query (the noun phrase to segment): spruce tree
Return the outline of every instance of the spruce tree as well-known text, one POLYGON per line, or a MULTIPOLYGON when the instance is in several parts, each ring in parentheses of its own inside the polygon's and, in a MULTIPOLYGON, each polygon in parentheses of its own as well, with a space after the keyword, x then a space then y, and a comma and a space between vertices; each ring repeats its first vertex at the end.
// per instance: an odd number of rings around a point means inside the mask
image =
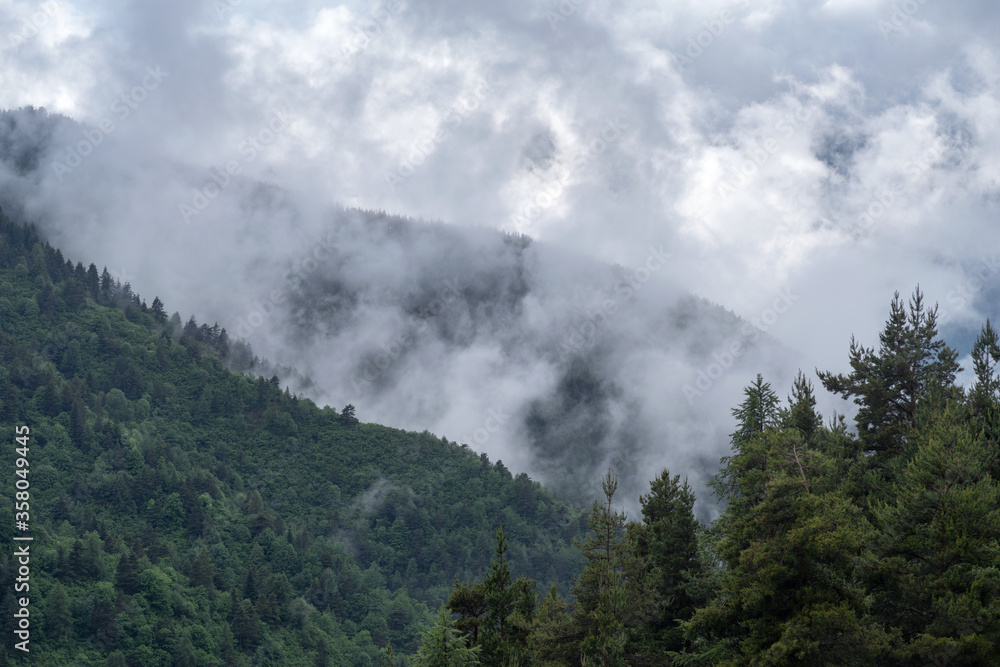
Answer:
POLYGON ((651 483, 650 494, 640 496, 643 519, 642 524, 632 523, 628 527, 634 535, 635 547, 638 555, 650 571, 650 594, 654 597, 651 616, 642 623, 640 643, 642 652, 663 654, 667 651, 678 651, 684 648, 683 632, 679 622, 690 618, 694 611, 694 604, 686 589, 686 582, 701 575, 701 564, 698 557, 698 524, 693 514, 694 494, 686 480, 682 483, 679 475, 671 476, 669 470, 665 469, 651 483))
POLYGON ((465 641, 458 633, 454 627, 447 609, 442 607, 434 625, 423 637, 419 648, 414 660, 415 667, 477 667, 481 664, 479 659, 480 647, 467 647, 465 641))
POLYGON ((788 408, 782 410, 782 423, 785 427, 798 429, 802 433, 805 440, 810 441, 822 425, 822 419, 816 411, 816 401, 812 383, 800 370, 793 382, 792 393, 788 398, 788 408))
POLYGON ((897 648, 897 659, 904 664, 943 655, 953 664, 1000 665, 1000 546, 996 540, 1000 532, 1000 487, 988 472, 990 452, 979 435, 965 425, 961 409, 953 404, 931 421, 926 429, 917 434, 917 449, 885 496, 889 499, 876 505, 874 516, 879 532, 867 577, 881 621, 898 630, 901 642, 897 648))
POLYGON ((552 584, 548 595, 542 599, 535 615, 528 641, 530 659, 535 667, 564 667, 575 664, 579 655, 578 647, 580 643, 570 612, 569 606, 558 592, 556 584, 552 584))

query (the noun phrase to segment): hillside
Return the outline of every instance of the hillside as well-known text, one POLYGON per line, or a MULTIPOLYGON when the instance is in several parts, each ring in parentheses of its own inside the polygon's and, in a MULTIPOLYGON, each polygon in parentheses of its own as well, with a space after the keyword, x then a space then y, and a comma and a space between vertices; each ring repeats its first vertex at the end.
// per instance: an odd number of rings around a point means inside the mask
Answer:
MULTIPOLYGON (((681 250, 654 228, 615 266, 555 243, 491 229, 500 222, 483 214, 434 223, 376 210, 337 205, 344 193, 331 191, 320 201, 285 181, 267 182, 236 174, 209 206, 185 223, 176 209, 205 178, 204 169, 165 157, 153 168, 102 161, 119 151, 131 155, 131 148, 110 135, 93 156, 60 181, 50 166, 88 127, 63 116, 29 108, 0 112, 0 204, 16 219, 36 222, 41 234, 65 253, 109 266, 116 277, 170 302, 170 308, 219 324, 278 365, 299 369, 309 382, 278 372, 284 383, 322 405, 356 404, 363 419, 400 428, 444 434, 532 476, 567 499, 586 505, 599 490, 597 481, 609 465, 618 470, 632 511, 652 472, 665 466, 688 473, 701 498, 728 447, 727 416, 746 382, 760 369, 777 381, 790 382, 799 363, 796 353, 767 334, 802 314, 803 299, 760 290, 761 306, 778 301, 781 314, 755 308, 737 315, 691 293, 701 287, 679 272, 681 250), (484 429, 492 409, 506 415, 501 428, 484 429)), ((714 512, 713 503, 700 501, 700 515, 707 520, 714 512)))
MULTIPOLYGON (((31 623, 32 659, 39 664, 157 664, 298 664, 373 665, 389 640, 399 653, 411 653, 455 579, 479 577, 490 561, 495 529, 502 523, 511 544, 512 570, 542 581, 569 582, 583 561, 571 544, 586 525, 580 511, 557 500, 523 474, 513 477, 504 465, 443 438, 355 422, 353 407, 339 411, 296 396, 273 379, 233 373, 225 366, 233 346, 221 328, 168 317, 159 298, 149 304, 93 265, 74 264, 36 234, 0 214, 0 429, 12 444, 16 426, 30 428, 31 623)), ((9 549, 2 556, 3 608, 13 619, 15 562, 9 549)), ((1 523, 0 538, 10 545, 14 526, 1 523)), ((5 489, 15 489, 13 466, 4 471, 5 489)), ((5 491, 1 510, 11 517, 12 497, 5 491)), ((6 644, 0 659, 6 665, 14 650, 6 644)))

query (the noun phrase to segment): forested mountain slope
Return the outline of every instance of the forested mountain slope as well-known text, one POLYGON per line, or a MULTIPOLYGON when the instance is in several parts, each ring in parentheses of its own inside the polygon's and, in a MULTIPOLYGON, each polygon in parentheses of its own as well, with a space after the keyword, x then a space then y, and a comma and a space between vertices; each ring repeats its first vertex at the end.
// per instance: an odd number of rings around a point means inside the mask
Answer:
MULTIPOLYGON (((168 317, 159 298, 150 305, 106 273, 68 260, 32 231, 0 215, 0 431, 10 452, 15 448, 15 427, 28 426, 31 535, 31 657, 37 664, 194 665, 251 664, 374 665, 389 641, 399 654, 411 653, 455 580, 477 577, 487 568, 497 527, 502 524, 511 543, 510 560, 514 572, 567 584, 583 562, 571 544, 586 525, 580 511, 553 498, 536 483, 444 438, 356 422, 352 406, 338 412, 283 390, 276 379, 233 374, 225 365, 233 347, 224 329, 168 317)), ((16 604, 13 584, 17 569, 11 549, 4 548, 0 563, 3 608, 10 629, 16 604)), ((6 466, 0 513, 12 518, 15 471, 6 466)), ((0 520, 0 541, 12 545, 13 522, 0 520)), ((6 641, 0 659, 6 665, 15 652, 6 641)))
MULTIPOLYGON (((647 228, 640 244, 616 266, 544 241, 494 230, 503 221, 479 216, 433 223, 390 213, 335 205, 347 192, 330 191, 320 201, 286 181, 266 183, 238 174, 198 213, 183 220, 177 205, 189 206, 192 189, 204 185, 205 169, 171 156, 157 161, 154 168, 127 168, 106 156, 134 153, 113 134, 69 175, 55 176, 53 166, 88 127, 37 108, 0 111, 0 203, 13 218, 35 222, 46 239, 66 253, 109 266, 115 275, 167 300, 172 308, 224 326, 232 337, 248 339, 260 355, 309 376, 309 383, 278 373, 293 389, 321 404, 355 404, 366 421, 445 434, 538 479, 567 499, 589 504, 607 467, 617 469, 632 512, 653 471, 665 466, 687 472, 702 497, 729 443, 724 420, 746 381, 760 369, 776 380, 790 382, 799 363, 796 354, 768 335, 800 315, 800 295, 787 289, 759 294, 759 306, 738 316, 691 293, 700 287, 677 270, 683 262, 660 229, 647 228), (500 428, 485 429, 491 413, 504 415, 500 428)), ((699 515, 709 519, 715 506, 702 502, 699 515)))

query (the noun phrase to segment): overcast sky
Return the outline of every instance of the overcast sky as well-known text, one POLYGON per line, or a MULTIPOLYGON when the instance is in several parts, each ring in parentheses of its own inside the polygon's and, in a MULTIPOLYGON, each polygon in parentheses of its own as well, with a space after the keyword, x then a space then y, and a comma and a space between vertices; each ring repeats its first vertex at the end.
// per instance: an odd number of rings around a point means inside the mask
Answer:
POLYGON ((168 305, 186 312, 205 307, 196 285, 206 264, 236 267, 242 240, 275 243, 309 225, 292 216, 244 221, 236 236, 221 204, 199 210, 198 194, 230 164, 247 176, 296 192, 303 207, 339 203, 463 225, 513 230, 625 267, 641 266, 653 246, 671 254, 667 279, 752 319, 785 294, 795 302, 768 330, 818 367, 845 371, 850 335, 875 344, 894 289, 908 295, 918 282, 930 300, 939 302, 955 342, 987 318, 998 285, 997 224, 1000 186, 1000 8, 987 0, 945 3, 940 0, 769 0, 627 3, 598 0, 299 2, 185 0, 0 2, 0 109, 34 104, 110 132, 64 138, 66 169, 49 164, 47 197, 69 196, 83 207, 58 244, 77 255, 113 266, 143 295, 170 294, 168 305), (80 141, 93 141, 87 180, 69 162, 80 141), (192 262, 182 266, 165 248, 181 249, 192 262))

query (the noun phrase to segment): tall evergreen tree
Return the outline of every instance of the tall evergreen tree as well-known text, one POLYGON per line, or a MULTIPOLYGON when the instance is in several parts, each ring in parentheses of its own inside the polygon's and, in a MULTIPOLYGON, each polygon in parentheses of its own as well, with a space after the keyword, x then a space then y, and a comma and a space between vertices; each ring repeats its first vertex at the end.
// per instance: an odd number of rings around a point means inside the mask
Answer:
POLYGON ((477 667, 481 664, 479 658, 480 646, 470 647, 466 646, 465 640, 459 635, 453 624, 446 608, 442 608, 439 612, 435 624, 424 636, 414 660, 415 667, 477 667))
POLYGON ((580 639, 577 634, 570 612, 569 606, 558 592, 556 584, 552 584, 548 595, 543 598, 535 615, 528 641, 530 661, 536 667, 565 667, 578 664, 580 639))
POLYGON ((961 369, 957 361, 957 353, 937 337, 937 306, 926 308, 919 286, 911 298, 907 307, 896 292, 890 306, 890 316, 880 336, 879 349, 862 347, 852 336, 850 348, 851 373, 847 375, 816 371, 826 389, 858 404, 859 408, 856 418, 858 431, 867 452, 876 454, 875 462, 879 465, 902 452, 907 431, 913 425, 921 399, 936 390, 942 392, 953 386, 956 375, 961 369))
POLYGON ((770 383, 764 381, 761 374, 757 374, 753 383, 744 389, 745 401, 738 407, 733 409, 732 412, 737 421, 737 429, 731 436, 734 443, 740 443, 748 440, 770 429, 778 427, 780 415, 778 395, 771 389, 770 383))
POLYGON ((976 382, 969 392, 968 401, 975 427, 983 432, 984 440, 983 445, 992 452, 990 471, 994 479, 1000 479, 1000 375, 997 371, 997 366, 1000 361, 1000 342, 996 331, 987 318, 986 323, 974 344, 972 352, 973 363, 976 376, 976 382))
POLYGON ((698 523, 693 514, 694 494, 686 480, 682 483, 679 475, 671 476, 669 470, 665 469, 652 481, 649 495, 640 496, 643 519, 642 523, 629 523, 637 554, 650 571, 650 592, 655 599, 650 617, 642 623, 638 649, 644 653, 665 655, 667 651, 678 651, 684 648, 683 630, 679 623, 690 618, 694 611, 694 604, 686 589, 686 581, 702 576, 698 550, 698 523))
POLYGON ((192 564, 190 574, 190 582, 192 586, 199 586, 204 588, 209 591, 214 590, 214 578, 216 574, 216 568, 213 560, 206 547, 202 547, 192 564))
POLYGON ((822 418, 816 411, 816 402, 812 382, 799 370, 793 383, 792 394, 788 398, 788 408, 782 410, 782 422, 785 427, 798 429, 802 433, 805 440, 810 441, 822 425, 822 418))
POLYGON ((877 505, 874 514, 879 533, 869 574, 869 583, 880 618, 902 634, 896 657, 902 665, 936 656, 947 656, 949 664, 1000 665, 1000 527, 1000 487, 988 472, 990 451, 964 421, 958 406, 951 406, 917 435, 917 449, 887 493, 888 500, 877 505))
POLYGON ((1000 376, 997 372, 997 365, 1000 360, 1000 339, 988 318, 973 347, 972 354, 975 374, 977 379, 972 392, 974 411, 979 412, 984 410, 997 402, 1000 397, 1000 376))
POLYGON ((859 553, 871 537, 871 527, 862 512, 839 489, 833 466, 826 455, 804 442, 800 430, 770 431, 741 445, 739 453, 731 457, 725 471, 730 501, 718 522, 722 535, 715 548, 724 565, 716 598, 698 610, 684 628, 693 645, 689 652, 715 665, 878 665, 888 643, 868 612, 866 593, 858 584, 859 553))
POLYGON ((139 581, 138 562, 132 550, 128 550, 122 554, 116 567, 115 578, 115 583, 117 588, 127 595, 131 595, 139 592, 139 581))
POLYGON ((624 665, 626 646, 626 623, 634 617, 635 604, 640 601, 628 599, 626 572, 630 555, 627 551, 624 514, 615 510, 613 503, 618 484, 616 475, 609 471, 602 480, 603 501, 595 499, 588 521, 588 528, 591 534, 580 548, 587 561, 574 589, 577 605, 574 614, 574 622, 582 639, 580 649, 583 664, 606 665, 624 665))

